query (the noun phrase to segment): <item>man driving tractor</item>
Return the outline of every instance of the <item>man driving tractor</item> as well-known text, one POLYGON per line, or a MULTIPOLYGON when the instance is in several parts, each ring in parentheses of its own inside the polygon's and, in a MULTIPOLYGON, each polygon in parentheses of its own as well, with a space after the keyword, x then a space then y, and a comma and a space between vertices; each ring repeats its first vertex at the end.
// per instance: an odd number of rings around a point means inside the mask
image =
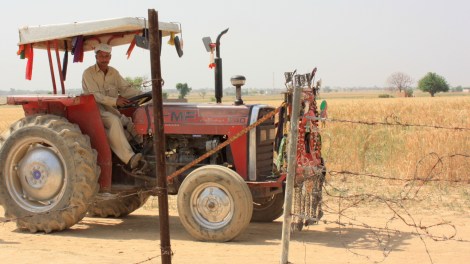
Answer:
POLYGON ((137 168, 142 158, 142 153, 135 153, 128 141, 124 128, 125 125, 128 131, 132 132, 133 128, 132 122, 118 111, 116 107, 122 107, 127 105, 131 102, 127 98, 138 95, 141 91, 131 86, 120 74, 117 70, 109 65, 111 58, 112 47, 108 44, 100 43, 95 48, 95 52, 96 64, 87 68, 83 73, 82 82, 82 87, 85 94, 93 94, 99 108, 101 117, 105 128, 110 147, 120 160, 132 170, 137 168))

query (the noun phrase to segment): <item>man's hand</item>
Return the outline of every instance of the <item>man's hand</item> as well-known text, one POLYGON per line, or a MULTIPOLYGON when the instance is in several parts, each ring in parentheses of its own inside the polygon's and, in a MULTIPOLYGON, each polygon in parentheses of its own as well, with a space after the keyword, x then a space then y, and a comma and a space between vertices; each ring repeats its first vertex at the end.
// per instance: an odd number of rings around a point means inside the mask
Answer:
POLYGON ((127 99, 121 96, 118 96, 117 100, 116 101, 116 105, 119 107, 123 107, 131 103, 130 102, 128 99, 127 99))

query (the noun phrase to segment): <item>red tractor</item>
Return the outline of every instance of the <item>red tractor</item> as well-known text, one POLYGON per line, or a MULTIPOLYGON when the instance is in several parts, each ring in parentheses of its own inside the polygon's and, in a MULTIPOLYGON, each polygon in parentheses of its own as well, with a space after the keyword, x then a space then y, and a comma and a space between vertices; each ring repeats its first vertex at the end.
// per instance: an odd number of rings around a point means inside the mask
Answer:
MULTIPOLYGON (((26 28, 20 29, 20 49, 28 60, 28 70, 32 59, 33 49, 47 49, 54 87, 54 95, 34 96, 9 96, 6 101, 12 105, 22 105, 25 115, 0 136, 0 203, 5 209, 5 216, 15 220, 19 228, 35 232, 40 231, 49 232, 66 229, 77 223, 87 214, 102 217, 122 217, 141 207, 156 190, 156 165, 153 145, 154 133, 151 93, 146 93, 131 99, 134 103, 129 107, 120 109, 121 113, 133 119, 137 133, 143 137, 143 143, 133 144, 134 151, 142 154, 148 166, 140 171, 129 171, 111 152, 97 105, 92 95, 66 96, 64 86, 64 71, 60 64, 59 51, 65 54, 74 49, 74 59, 80 60, 83 53, 92 49, 93 44, 104 41, 113 46, 128 44, 130 52, 137 40, 138 47, 146 33, 147 21, 137 18, 122 18, 109 20, 26 28), (56 52, 62 95, 57 95, 51 54, 51 50, 56 52)), ((290 108, 288 103, 277 109, 266 105, 244 105, 241 96, 240 88, 245 79, 242 75, 233 77, 232 82, 237 88, 237 100, 233 105, 221 104, 222 92, 222 69, 219 51, 220 39, 225 31, 218 36, 216 44, 204 39, 210 50, 215 48, 216 103, 199 104, 187 103, 165 103, 163 109, 166 152, 166 170, 168 178, 168 194, 177 194, 178 213, 183 226, 196 239, 210 241, 228 241, 239 235, 251 221, 270 222, 282 215, 284 198, 283 186, 286 176, 285 150, 280 143, 286 132, 290 108), (174 173, 210 150, 212 154, 184 172, 174 173), (218 147, 225 142, 231 142, 220 149, 218 147), (274 111, 281 113, 275 119, 274 111)), ((317 168, 322 166, 318 133, 311 128, 317 127, 316 115, 316 104, 303 104, 306 131, 299 138, 303 145, 297 163, 317 168)), ((173 38, 181 31, 177 24, 159 22, 160 36, 173 38)), ((311 86, 312 75, 306 74, 309 88, 304 93, 312 95, 319 89, 311 86)), ((315 102, 314 97, 304 97, 304 102, 315 102)), ((289 102, 291 93, 287 92, 284 101, 289 102)), ((317 221, 321 217, 320 213, 314 212, 317 221)), ((286 82, 294 83, 291 76, 286 82)))

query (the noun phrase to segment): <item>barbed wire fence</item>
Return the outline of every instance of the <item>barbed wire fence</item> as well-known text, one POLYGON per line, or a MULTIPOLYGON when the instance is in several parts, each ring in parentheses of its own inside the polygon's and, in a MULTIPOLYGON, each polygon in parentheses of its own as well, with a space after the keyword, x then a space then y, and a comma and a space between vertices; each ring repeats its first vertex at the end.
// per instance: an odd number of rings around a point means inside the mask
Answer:
MULTIPOLYGON (((321 219, 319 223, 338 227, 339 237, 344 248, 353 255, 358 256, 375 263, 383 262, 393 252, 392 241, 394 236, 404 234, 418 237, 422 243, 430 263, 433 263, 432 253, 429 249, 426 239, 430 239, 434 242, 453 241, 465 243, 470 243, 470 239, 458 237, 458 227, 446 220, 425 224, 418 220, 409 208, 410 204, 422 202, 426 198, 419 196, 423 192, 423 188, 431 184, 470 184, 470 165, 464 178, 452 179, 446 178, 441 165, 455 159, 464 159, 466 164, 470 164, 470 153, 449 153, 442 155, 432 152, 420 158, 416 164, 416 168, 412 177, 401 176, 401 177, 384 174, 347 170, 328 169, 328 160, 325 168, 326 174, 322 186, 322 198, 321 205, 327 219, 321 219), (366 254, 361 253, 350 247, 348 242, 342 239, 342 230, 347 227, 352 228, 361 228, 369 230, 373 235, 378 248, 382 249, 382 257, 378 260, 366 254), (353 213, 349 212, 362 206, 371 206, 383 205, 391 214, 386 220, 383 226, 379 226, 367 223, 367 220, 362 220, 353 213), (400 190, 398 194, 388 196, 383 193, 379 194, 372 192, 366 188, 360 192, 354 192, 353 188, 347 184, 349 180, 356 184, 364 179, 387 182, 398 182, 395 187, 400 190), (427 171, 418 173, 421 163, 431 157, 435 162, 430 165, 427 171), (405 231, 401 227, 392 227, 397 221, 411 229, 411 231, 405 231), (433 230, 439 228, 440 235, 433 230)), ((385 121, 353 120, 326 118, 319 121, 343 124, 351 124, 371 126, 383 126, 412 127, 430 129, 455 131, 461 133, 468 133, 470 128, 464 127, 451 127, 440 125, 414 124, 400 122, 396 116, 386 116, 385 121)), ((129 196, 147 194, 153 194, 162 190, 153 188, 132 193, 118 193, 108 199, 121 199, 129 196)), ((161 255, 146 257, 136 263, 148 263, 161 255)), ((8 218, 0 218, 1 225, 19 220, 8 218)), ((60 211, 74 209, 68 207, 55 211, 60 211)), ((330 135, 330 140, 335 140, 330 135)), ((52 212, 40 213, 47 214, 52 212)))
MULTIPOLYGON (((443 220, 427 224, 417 220, 413 213, 409 208, 413 202, 421 202, 426 199, 420 196, 424 188, 431 184, 454 184, 459 183, 466 184, 470 183, 470 153, 453 153, 441 155, 435 152, 431 152, 417 160, 413 174, 411 178, 405 175, 397 176, 359 171, 328 169, 328 163, 325 169, 327 175, 323 185, 323 192, 322 207, 325 214, 337 220, 320 220, 324 224, 337 226, 341 242, 344 248, 354 255, 362 257, 366 260, 376 263, 383 262, 393 250, 390 245, 394 235, 398 235, 406 233, 419 238, 428 257, 430 263, 434 263, 432 256, 425 239, 428 238, 435 242, 454 241, 470 243, 469 239, 457 238, 458 228, 449 221, 443 220), (382 249, 382 258, 373 260, 369 255, 358 252, 350 247, 347 242, 342 240, 342 230, 346 227, 369 229, 375 238, 378 249, 382 249), (379 205, 383 205, 391 214, 383 226, 372 225, 366 221, 359 219, 355 213, 349 213, 352 209, 356 209, 362 206, 375 208, 379 205), (442 169, 444 164, 454 159, 466 159, 466 176, 456 179, 448 179, 442 169), (399 190, 395 197, 381 193, 373 192, 374 188, 381 188, 370 181, 397 182, 395 189, 399 190), (361 190, 355 192, 351 186, 365 179, 370 179, 361 185, 370 185, 361 190), (404 232, 402 228, 392 228, 391 223, 398 221, 413 230, 404 232), (429 159, 433 160, 433 164, 428 164, 426 172, 420 171, 420 165, 429 159), (436 234, 436 228, 441 234, 436 234)), ((406 128, 414 127, 421 129, 451 130, 467 134, 470 128, 462 127, 452 127, 437 125, 402 123, 396 115, 389 115, 382 121, 354 120, 326 118, 317 120, 324 122, 335 122, 341 124, 348 124, 372 126, 396 126, 406 128)), ((331 136, 328 135, 328 140, 333 140, 331 136)), ((329 152, 328 148, 322 151, 329 152)))

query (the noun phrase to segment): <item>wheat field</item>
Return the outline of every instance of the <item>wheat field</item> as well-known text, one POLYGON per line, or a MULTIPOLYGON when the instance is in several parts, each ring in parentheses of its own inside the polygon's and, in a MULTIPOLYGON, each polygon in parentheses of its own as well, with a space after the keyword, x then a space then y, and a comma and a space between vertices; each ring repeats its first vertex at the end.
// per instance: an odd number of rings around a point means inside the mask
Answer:
POLYGON ((11 124, 25 116, 22 107, 18 106, 0 106, 0 131, 2 132, 7 129, 8 129, 11 124))
POLYGON ((357 121, 378 122, 384 122, 398 125, 369 125, 350 123, 331 122, 323 129, 324 155, 332 169, 375 173, 402 178, 416 178, 437 177, 441 179, 470 181, 470 98, 466 97, 456 98, 446 98, 403 98, 381 99, 347 100, 333 100, 329 107, 329 118, 357 121), (462 130, 453 128, 467 128, 462 130))

